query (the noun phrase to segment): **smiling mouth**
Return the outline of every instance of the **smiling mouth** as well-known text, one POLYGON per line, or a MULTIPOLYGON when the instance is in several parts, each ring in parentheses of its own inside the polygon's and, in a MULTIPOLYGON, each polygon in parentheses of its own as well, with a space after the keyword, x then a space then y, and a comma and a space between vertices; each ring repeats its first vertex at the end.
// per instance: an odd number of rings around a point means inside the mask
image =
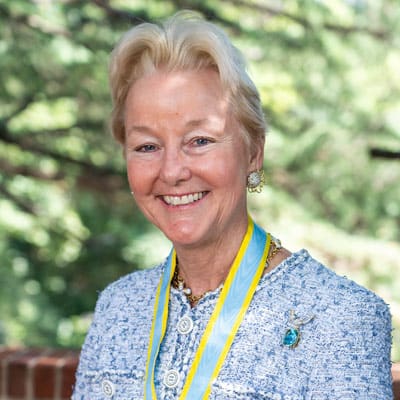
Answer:
POLYGON ((207 193, 208 192, 196 192, 198 193, 194 193, 181 196, 162 196, 163 201, 169 205, 177 206, 180 205, 185 205, 193 203, 203 198, 207 193))

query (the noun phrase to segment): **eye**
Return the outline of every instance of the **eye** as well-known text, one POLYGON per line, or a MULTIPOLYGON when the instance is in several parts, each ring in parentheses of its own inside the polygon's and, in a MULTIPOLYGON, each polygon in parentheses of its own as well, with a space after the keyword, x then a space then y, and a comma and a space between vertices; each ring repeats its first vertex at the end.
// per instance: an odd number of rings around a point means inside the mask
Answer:
POLYGON ((213 141, 208 138, 202 137, 198 137, 200 138, 196 138, 193 140, 193 144, 196 146, 204 146, 209 144, 213 141))
POLYGON ((143 152, 145 153, 149 152, 153 152, 157 150, 156 146, 152 144, 144 144, 146 145, 142 145, 135 148, 135 151, 139 152, 143 152))

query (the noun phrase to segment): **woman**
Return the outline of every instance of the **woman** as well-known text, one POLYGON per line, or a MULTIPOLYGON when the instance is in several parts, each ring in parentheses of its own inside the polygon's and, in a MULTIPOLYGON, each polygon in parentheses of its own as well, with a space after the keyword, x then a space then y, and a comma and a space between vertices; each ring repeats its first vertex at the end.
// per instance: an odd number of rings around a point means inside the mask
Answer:
POLYGON ((110 71, 114 109, 112 119, 113 134, 123 147, 132 194, 144 215, 171 240, 173 249, 165 262, 150 270, 132 273, 109 286, 100 296, 92 325, 83 346, 73 399, 286 399, 391 399, 390 359, 391 326, 388 308, 376 295, 348 280, 336 275, 312 258, 305 250, 292 254, 281 246, 278 240, 253 223, 247 212, 246 191, 259 191, 263 182, 262 172, 265 126, 258 92, 246 72, 243 60, 222 31, 208 22, 179 13, 162 26, 145 23, 134 28, 126 34, 113 52, 110 71))

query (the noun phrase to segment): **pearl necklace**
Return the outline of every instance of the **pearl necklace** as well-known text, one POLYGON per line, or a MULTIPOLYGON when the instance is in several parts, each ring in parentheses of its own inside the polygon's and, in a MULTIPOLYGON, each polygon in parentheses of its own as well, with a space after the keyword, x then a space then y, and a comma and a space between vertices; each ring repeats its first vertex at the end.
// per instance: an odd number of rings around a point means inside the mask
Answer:
MULTIPOLYGON (((177 260, 175 269, 173 277, 171 283, 174 288, 182 292, 187 298, 192 305, 196 304, 199 301, 210 291, 206 291, 199 295, 193 295, 191 288, 187 287, 183 278, 179 274, 179 265, 177 260)), ((266 264, 266 268, 268 268, 272 258, 283 248, 279 239, 272 238, 270 250, 267 257, 266 264)))

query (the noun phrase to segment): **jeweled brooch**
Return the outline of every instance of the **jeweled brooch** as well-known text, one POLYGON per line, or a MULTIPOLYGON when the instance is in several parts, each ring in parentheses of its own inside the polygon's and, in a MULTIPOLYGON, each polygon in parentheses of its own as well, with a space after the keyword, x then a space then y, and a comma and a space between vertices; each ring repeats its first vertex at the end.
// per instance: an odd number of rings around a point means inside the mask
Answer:
POLYGON ((288 324, 289 328, 287 328, 284 334, 282 342, 283 345, 292 349, 297 346, 300 340, 301 336, 300 331, 300 327, 312 321, 315 316, 313 315, 305 319, 301 319, 296 315, 294 310, 290 310, 289 319, 288 324))

